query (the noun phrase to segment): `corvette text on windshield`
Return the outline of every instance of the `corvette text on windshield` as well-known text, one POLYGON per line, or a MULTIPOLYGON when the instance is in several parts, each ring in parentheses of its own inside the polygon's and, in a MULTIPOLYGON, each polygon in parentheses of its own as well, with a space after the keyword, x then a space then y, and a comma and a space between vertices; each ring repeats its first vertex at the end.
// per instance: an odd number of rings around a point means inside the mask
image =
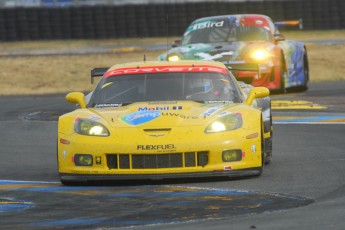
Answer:
POLYGON ((212 72, 224 74, 228 74, 226 70, 222 68, 213 67, 209 66, 179 66, 175 67, 147 67, 131 68, 127 68, 117 69, 112 71, 108 71, 105 75, 105 78, 113 76, 121 75, 126 74, 136 74, 151 73, 182 72, 212 72))

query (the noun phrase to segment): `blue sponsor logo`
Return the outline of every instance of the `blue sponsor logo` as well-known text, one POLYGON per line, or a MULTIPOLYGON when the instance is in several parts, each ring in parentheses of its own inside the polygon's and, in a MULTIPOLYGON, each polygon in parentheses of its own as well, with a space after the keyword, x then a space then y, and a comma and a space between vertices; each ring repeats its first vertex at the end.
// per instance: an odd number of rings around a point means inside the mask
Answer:
POLYGON ((122 118, 123 121, 131 125, 138 125, 146 123, 155 119, 161 115, 162 114, 158 111, 138 111, 123 117, 122 118))

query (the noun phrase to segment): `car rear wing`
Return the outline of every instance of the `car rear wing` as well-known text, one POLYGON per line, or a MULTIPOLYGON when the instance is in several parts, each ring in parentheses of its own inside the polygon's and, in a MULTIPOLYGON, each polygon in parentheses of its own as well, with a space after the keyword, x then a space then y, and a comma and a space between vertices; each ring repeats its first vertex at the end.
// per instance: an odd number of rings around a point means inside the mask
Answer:
POLYGON ((95 83, 94 82, 94 78, 97 77, 101 77, 106 73, 109 68, 110 67, 104 67, 100 68, 95 68, 91 70, 91 84, 95 83))
POLYGON ((303 29, 303 19, 298 19, 300 20, 293 20, 283 21, 275 22, 273 23, 277 26, 299 26, 299 29, 303 29))

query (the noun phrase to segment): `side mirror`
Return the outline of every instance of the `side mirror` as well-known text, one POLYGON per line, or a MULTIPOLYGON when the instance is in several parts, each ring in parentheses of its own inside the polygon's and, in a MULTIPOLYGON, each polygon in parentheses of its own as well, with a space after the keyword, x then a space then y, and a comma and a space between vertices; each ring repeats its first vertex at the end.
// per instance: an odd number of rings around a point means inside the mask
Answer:
POLYGON ((274 34, 274 37, 275 41, 284 41, 285 39, 284 35, 280 34, 274 34))
POLYGON ((250 106, 256 98, 263 98, 269 96, 270 92, 268 88, 264 87, 255 87, 250 90, 250 91, 246 101, 245 100, 245 104, 250 106))
POLYGON ((171 46, 173 47, 177 47, 181 45, 181 40, 175 40, 172 44, 171 46))
POLYGON ((80 108, 82 109, 86 108, 85 95, 83 93, 79 92, 73 92, 66 95, 66 100, 71 103, 75 104, 79 104, 80 108))

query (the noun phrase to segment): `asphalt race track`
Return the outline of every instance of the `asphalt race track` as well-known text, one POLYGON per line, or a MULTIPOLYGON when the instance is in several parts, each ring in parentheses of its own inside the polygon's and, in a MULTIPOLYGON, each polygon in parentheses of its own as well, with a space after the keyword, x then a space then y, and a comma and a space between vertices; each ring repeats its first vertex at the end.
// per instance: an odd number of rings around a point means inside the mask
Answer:
POLYGON ((227 180, 212 179, 198 180, 169 180, 165 181, 97 184, 71 187, 63 186, 59 183, 56 164, 57 118, 60 114, 71 110, 75 107, 65 102, 64 95, 0 97, 0 229, 105 229, 122 228, 145 229, 287 229, 344 229, 345 223, 345 92, 345 82, 332 82, 334 83, 311 84, 309 90, 304 92, 290 92, 284 95, 273 95, 274 140, 272 164, 266 166, 263 175, 259 177, 227 180))

